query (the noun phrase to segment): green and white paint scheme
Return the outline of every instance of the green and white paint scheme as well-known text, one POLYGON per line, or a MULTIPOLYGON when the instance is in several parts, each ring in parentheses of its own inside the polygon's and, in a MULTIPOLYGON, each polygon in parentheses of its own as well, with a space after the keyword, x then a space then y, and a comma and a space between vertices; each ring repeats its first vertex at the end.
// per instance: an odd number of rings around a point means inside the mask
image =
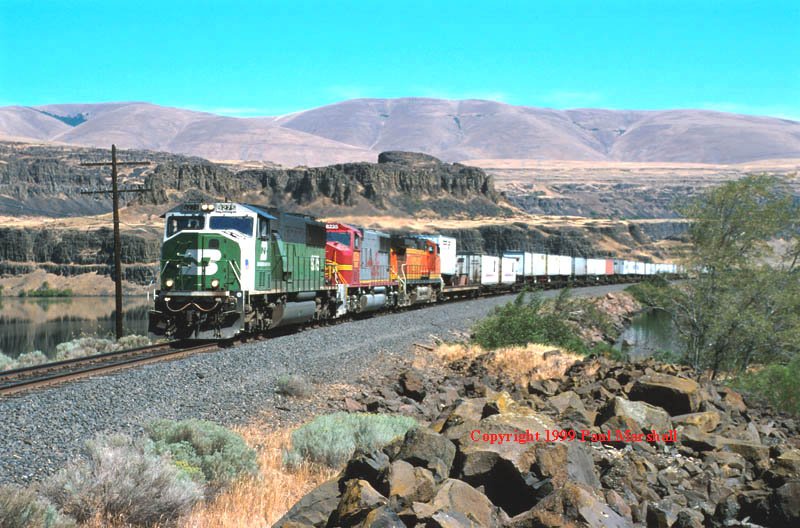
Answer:
POLYGON ((152 334, 188 338, 229 338, 243 331, 255 331, 312 319, 326 309, 330 290, 325 281, 325 226, 307 217, 275 211, 276 216, 257 206, 235 203, 195 204, 182 204, 167 213, 160 269, 160 285, 150 323, 152 334))
POLYGON ((170 290, 174 292, 212 290, 211 281, 219 281, 218 290, 239 291, 255 290, 255 259, 256 255, 255 228, 258 224, 259 213, 244 205, 228 203, 214 204, 214 211, 201 211, 201 204, 185 204, 167 213, 161 260, 161 288, 170 290), (173 281, 172 286, 168 286, 169 279, 173 281))

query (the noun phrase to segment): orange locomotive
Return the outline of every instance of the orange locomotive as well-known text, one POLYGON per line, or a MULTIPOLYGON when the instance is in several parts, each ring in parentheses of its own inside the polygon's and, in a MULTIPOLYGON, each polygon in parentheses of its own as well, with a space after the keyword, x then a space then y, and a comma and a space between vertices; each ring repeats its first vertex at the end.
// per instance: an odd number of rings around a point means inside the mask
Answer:
POLYGON ((440 259, 437 245, 432 241, 419 237, 393 236, 392 241, 391 266, 392 278, 411 281, 419 281, 428 283, 441 281, 440 267, 440 259))
POLYGON ((349 312, 362 312, 397 306, 407 306, 412 304, 434 302, 442 295, 439 248, 434 242, 419 237, 391 236, 383 232, 358 228, 340 223, 328 223, 326 227, 327 233, 326 256, 326 277, 328 284, 344 290, 347 299, 345 309, 349 312))
POLYGON ((435 302, 441 299, 443 284, 440 270, 441 265, 438 245, 430 240, 420 237, 399 235, 392 237, 391 266, 392 278, 398 281, 401 293, 398 303, 402 305, 435 302))

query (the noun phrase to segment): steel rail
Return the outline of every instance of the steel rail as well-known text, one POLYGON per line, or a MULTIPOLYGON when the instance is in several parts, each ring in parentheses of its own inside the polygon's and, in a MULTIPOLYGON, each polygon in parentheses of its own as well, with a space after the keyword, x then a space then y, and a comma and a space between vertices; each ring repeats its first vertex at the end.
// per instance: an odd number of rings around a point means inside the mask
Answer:
POLYGON ((215 350, 219 347, 218 343, 207 343, 186 348, 174 349, 148 354, 147 350, 152 351, 174 346, 174 342, 117 351, 56 362, 4 372, 0 379, 0 397, 31 389, 52 385, 66 381, 74 380, 91 375, 111 372, 130 367, 168 359, 178 359, 205 350, 215 350), (26 378, 10 383, 3 383, 3 381, 22 377, 22 374, 32 374, 31 378, 26 378), (77 368, 68 367, 78 367, 82 363, 88 363, 88 366, 77 368), (37 372, 47 374, 36 377, 37 372), (62 372, 50 373, 58 370, 62 372), (4 374, 15 374, 10 376, 4 374))
MULTIPOLYGON (((167 359, 178 359, 205 350, 211 351, 232 342, 233 339, 219 342, 205 343, 184 348, 174 348, 185 342, 175 341, 63 360, 9 370, 0 372, 0 397, 23 391, 78 379, 86 376, 105 373, 167 359), (24 379, 15 383, 3 384, 5 380, 21 378, 27 374, 43 373, 85 363, 96 363, 111 360, 111 362, 28 379, 24 379), (153 351, 166 347, 171 349, 160 353, 146 354, 147 351, 153 351), (113 362, 114 357, 121 358, 132 354, 141 355, 113 362)), ((392 311, 379 311, 366 314, 349 314, 341 319, 322 322, 330 324, 335 324, 365 315, 372 317, 388 314, 392 311)), ((499 295, 520 292, 510 284, 508 288, 481 292, 478 287, 477 294, 499 295)), ((544 289, 557 289, 567 286, 559 281, 538 285, 544 289)), ((402 308, 405 310, 422 309, 440 304, 441 303, 422 303, 402 308)), ((241 337, 243 341, 253 338, 259 341, 270 337, 270 335, 248 334, 241 337)), ((286 327, 285 331, 300 331, 307 326, 318 327, 313 321, 308 325, 301 325, 297 327, 286 327)), ((473 298, 457 299, 458 295, 446 296, 445 302, 469 301, 473 298)), ((460 289, 454 289, 450 291, 455 294, 466 293, 460 289)), ((600 286, 609 284, 595 284, 590 286, 575 286, 578 288, 600 286)), ((635 279, 630 281, 623 280, 615 283, 639 282, 635 279)), ((285 332, 278 331, 279 336, 285 332)))

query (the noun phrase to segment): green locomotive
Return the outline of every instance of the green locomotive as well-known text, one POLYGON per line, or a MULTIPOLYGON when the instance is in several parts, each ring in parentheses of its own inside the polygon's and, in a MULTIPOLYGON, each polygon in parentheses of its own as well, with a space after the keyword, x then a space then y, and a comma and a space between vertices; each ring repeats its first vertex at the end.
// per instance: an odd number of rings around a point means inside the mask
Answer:
POLYGON ((310 217, 241 203, 190 203, 181 205, 165 213, 165 226, 160 267, 160 287, 156 292, 154 309, 150 312, 149 329, 154 336, 182 339, 229 339, 243 332, 252 333, 280 326, 331 317, 337 312, 336 287, 326 282, 325 265, 326 227, 310 217))

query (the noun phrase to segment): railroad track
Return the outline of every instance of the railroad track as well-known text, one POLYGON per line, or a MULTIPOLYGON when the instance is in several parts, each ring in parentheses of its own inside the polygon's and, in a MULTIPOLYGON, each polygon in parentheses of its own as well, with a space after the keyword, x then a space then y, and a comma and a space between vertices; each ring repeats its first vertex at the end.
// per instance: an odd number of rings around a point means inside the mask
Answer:
POLYGON ((102 374, 166 359, 177 359, 203 351, 210 351, 218 349, 220 343, 208 343, 183 347, 177 341, 110 352, 38 365, 0 372, 0 396, 6 396, 19 392, 74 380, 91 375, 102 374))
MULTIPOLYGON (((270 337, 262 335, 247 335, 231 341, 206 343, 187 346, 185 342, 175 341, 164 343, 47 363, 0 372, 0 396, 5 396, 32 389, 45 387, 93 375, 102 374, 167 359, 179 359, 200 352, 217 350, 221 346, 229 345, 235 342, 244 342, 252 339, 259 340, 270 337)), ((313 324, 296 327, 286 327, 270 335, 280 335, 286 332, 295 332, 304 328, 320 326, 313 324)), ((393 312, 372 312, 361 315, 369 317, 387 315, 393 312)), ((464 302, 470 299, 456 296, 448 299, 449 302, 464 302)), ((560 288, 563 284, 545 284, 543 289, 560 288)), ((329 322, 321 325, 346 323, 351 318, 343 318, 332 323, 329 322)), ((420 304, 405 309, 422 309, 432 305, 420 304)), ((515 290, 493 292, 496 295, 515 293, 515 290)))

